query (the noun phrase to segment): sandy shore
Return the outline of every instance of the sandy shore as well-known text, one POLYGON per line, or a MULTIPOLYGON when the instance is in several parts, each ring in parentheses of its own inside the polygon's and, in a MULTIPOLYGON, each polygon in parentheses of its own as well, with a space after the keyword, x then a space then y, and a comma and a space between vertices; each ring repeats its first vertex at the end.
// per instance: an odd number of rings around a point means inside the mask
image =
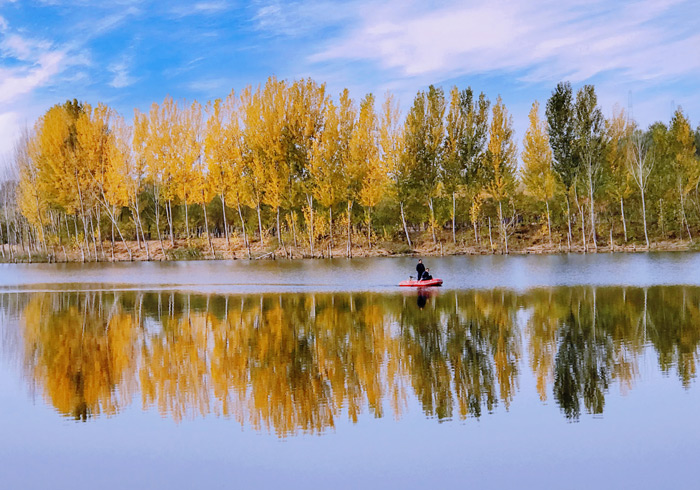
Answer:
MULTIPOLYGON (((283 259, 346 257, 347 249, 345 240, 337 240, 331 248, 329 240, 321 241, 316 245, 312 254, 307 244, 277 246, 275 237, 262 244, 258 241, 251 243, 250 252, 240 240, 232 240, 229 246, 224 238, 212 238, 213 255, 206 239, 199 238, 190 240, 180 239, 173 241, 165 240, 161 243, 157 240, 150 240, 147 245, 143 242, 127 241, 131 256, 122 242, 115 242, 113 248, 110 242, 91 244, 91 249, 84 259, 80 249, 68 249, 64 247, 53 247, 48 254, 32 254, 31 258, 23 251, 16 250, 12 261, 6 245, 4 259, 0 257, 1 262, 64 262, 105 261, 109 262, 182 260, 283 259)), ((453 243, 450 235, 437 243, 427 240, 415 244, 412 250, 405 243, 383 242, 368 248, 366 241, 353 244, 352 257, 411 256, 472 255, 503 254, 502 246, 492 249, 488 242, 479 244, 453 243)), ((569 249, 566 243, 530 242, 514 240, 509 245, 509 255, 568 253, 569 249)), ((589 243, 586 251, 580 242, 570 248, 571 253, 645 252, 647 247, 638 243, 616 244, 612 247, 607 243, 600 244, 596 249, 589 243)), ((668 240, 651 243, 650 251, 684 251, 694 249, 692 242, 676 240, 668 240)))

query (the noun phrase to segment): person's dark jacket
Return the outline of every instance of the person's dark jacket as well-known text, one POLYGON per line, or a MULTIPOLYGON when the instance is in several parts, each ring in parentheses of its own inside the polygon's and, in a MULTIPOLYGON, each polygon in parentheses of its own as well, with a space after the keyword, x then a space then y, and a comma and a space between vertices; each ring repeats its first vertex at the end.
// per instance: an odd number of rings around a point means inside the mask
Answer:
POLYGON ((418 263, 416 267, 417 276, 417 280, 421 280, 423 275, 425 271, 425 265, 422 263, 418 263))
POLYGON ((433 279, 432 275, 431 275, 426 271, 424 271, 420 279, 424 281, 433 279))

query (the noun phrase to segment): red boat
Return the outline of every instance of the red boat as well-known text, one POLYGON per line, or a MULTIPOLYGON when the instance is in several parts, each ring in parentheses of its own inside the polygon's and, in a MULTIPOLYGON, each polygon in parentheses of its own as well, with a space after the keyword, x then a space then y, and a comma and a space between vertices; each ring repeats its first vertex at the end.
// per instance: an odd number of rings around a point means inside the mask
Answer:
POLYGON ((400 282, 398 286, 405 287, 435 287, 440 286, 444 283, 442 279, 435 278, 435 279, 416 281, 418 280, 408 280, 400 282))

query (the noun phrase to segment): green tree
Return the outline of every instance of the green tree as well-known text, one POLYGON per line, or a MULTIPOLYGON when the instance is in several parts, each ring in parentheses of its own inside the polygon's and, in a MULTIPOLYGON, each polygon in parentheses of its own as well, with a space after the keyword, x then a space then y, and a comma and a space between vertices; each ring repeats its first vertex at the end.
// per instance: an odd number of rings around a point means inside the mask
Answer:
POLYGON ((575 117, 571 84, 567 82, 560 82, 555 89, 547 102, 546 111, 548 126, 548 133, 553 155, 553 169, 561 181, 564 187, 567 207, 568 241, 569 250, 571 250, 572 237, 571 226, 570 193, 571 189, 574 184, 579 172, 579 161, 576 157, 575 150, 576 135, 575 130, 575 117))
MULTIPOLYGON (((575 122, 576 146, 577 157, 585 175, 585 183, 588 193, 592 240, 594 248, 597 251, 595 209, 595 194, 604 173, 604 154, 607 142, 605 128, 605 120, 601 110, 598 106, 594 86, 585 84, 577 93, 575 105, 575 122)), ((584 236, 584 249, 586 241, 584 236)))

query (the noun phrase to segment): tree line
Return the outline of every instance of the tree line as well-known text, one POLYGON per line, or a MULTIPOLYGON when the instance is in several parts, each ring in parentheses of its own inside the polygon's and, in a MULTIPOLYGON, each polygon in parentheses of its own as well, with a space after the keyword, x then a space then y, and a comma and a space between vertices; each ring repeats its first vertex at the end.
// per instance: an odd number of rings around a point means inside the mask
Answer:
POLYGON ((235 249, 267 251, 312 256, 340 247, 349 258, 356 246, 392 245, 396 251, 411 251, 417 242, 434 247, 450 246, 454 252, 467 245, 508 254, 513 239, 561 249, 591 251, 629 242, 643 244, 672 239, 692 239, 700 225, 700 127, 694 131, 686 114, 678 107, 669 123, 657 122, 643 130, 622 110, 616 109, 610 119, 604 116, 592 84, 575 91, 569 82, 558 83, 542 110, 538 102, 533 103, 520 155, 511 117, 500 96, 492 103, 485 94, 454 87, 448 93, 436 86, 418 92, 403 119, 396 99, 388 92, 380 104, 371 93, 356 102, 346 88, 336 99, 328 94, 325 85, 308 78, 291 82, 272 77, 264 84, 205 104, 178 102, 169 97, 146 112, 136 111, 131 122, 103 103, 96 106, 74 100, 51 107, 19 140, 10 167, 0 187, 3 225, 0 229, 1 256, 15 261, 20 254, 57 256, 59 250, 77 250, 83 260, 102 260, 118 241, 131 259, 135 246, 148 257, 177 258, 177 248, 205 248, 212 257, 218 256, 212 237, 221 237, 232 255, 235 249))

